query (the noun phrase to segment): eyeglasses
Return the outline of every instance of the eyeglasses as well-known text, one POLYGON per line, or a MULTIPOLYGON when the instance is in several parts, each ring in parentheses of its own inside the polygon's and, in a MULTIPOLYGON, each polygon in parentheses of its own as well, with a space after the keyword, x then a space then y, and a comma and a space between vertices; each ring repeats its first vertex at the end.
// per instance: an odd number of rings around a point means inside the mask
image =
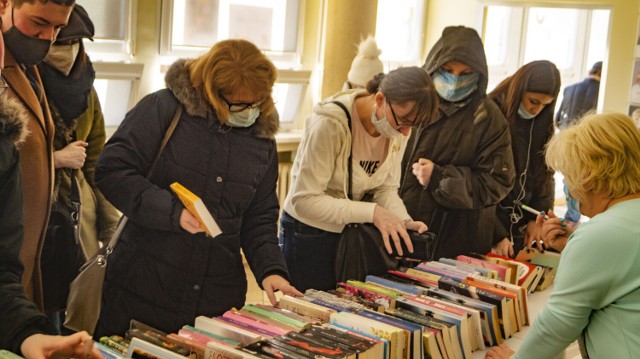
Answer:
MULTIPOLYGON (((391 104, 392 103, 389 103, 389 107, 393 116, 393 118, 395 122, 398 127, 404 126, 405 127, 413 127, 414 125, 414 121, 408 120, 406 116, 398 121, 397 117, 395 113, 391 104)), ((410 113, 413 112, 412 110, 410 113)))
POLYGON ((252 109, 261 105, 265 100, 265 99, 257 101, 258 102, 252 103, 245 103, 241 102, 235 103, 229 101, 221 94, 219 94, 220 98, 227 104, 229 112, 234 113, 243 111, 248 108, 252 109))
POLYGON ((6 82, 4 78, 0 76, 0 95, 1 95, 6 92, 6 90, 10 87, 6 82))

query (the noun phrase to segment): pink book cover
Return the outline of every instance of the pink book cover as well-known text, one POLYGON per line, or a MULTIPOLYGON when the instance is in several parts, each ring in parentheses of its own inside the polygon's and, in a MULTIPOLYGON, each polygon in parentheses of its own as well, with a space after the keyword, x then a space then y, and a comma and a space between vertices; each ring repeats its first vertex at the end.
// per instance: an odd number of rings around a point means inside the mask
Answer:
POLYGON ((453 307, 427 299, 422 297, 414 296, 407 296, 407 299, 420 303, 436 308, 440 309, 453 314, 465 317, 468 315, 464 310, 453 307))
POLYGON ((273 325, 245 316, 238 312, 232 311, 228 311, 223 314, 223 317, 235 320, 235 321, 246 324, 250 326, 271 332, 277 335, 283 335, 288 333, 292 330, 288 330, 281 328, 277 327, 273 325))
POLYGON ((483 267, 488 269, 497 271, 501 281, 506 281, 506 272, 508 268, 504 266, 495 263, 489 262, 481 259, 460 255, 455 258, 462 262, 472 264, 483 267))
POLYGON ((228 343, 206 335, 201 333, 196 332, 189 329, 183 328, 178 331, 178 335, 200 344, 205 345, 209 342, 213 341, 222 345, 234 347, 228 343))

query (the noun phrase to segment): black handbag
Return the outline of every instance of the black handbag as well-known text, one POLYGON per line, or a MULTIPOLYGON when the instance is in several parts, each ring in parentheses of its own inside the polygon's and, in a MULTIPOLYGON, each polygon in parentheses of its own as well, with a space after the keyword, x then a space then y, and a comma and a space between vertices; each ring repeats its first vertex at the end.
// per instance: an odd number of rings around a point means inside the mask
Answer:
MULTIPOLYGON (((344 282, 351 279, 363 281, 367 275, 381 275, 392 269, 396 269, 401 265, 405 266, 433 259, 437 242, 435 234, 430 232, 420 233, 413 231, 408 231, 414 248, 413 254, 409 252, 404 241, 400 240, 403 253, 402 257, 398 256, 395 246, 392 245, 392 254, 387 253, 380 231, 371 223, 353 223, 345 226, 338 240, 335 262, 335 274, 337 282, 344 282)), ((350 153, 348 160, 348 173, 349 177, 348 188, 348 198, 352 200, 352 157, 350 153)), ((351 129, 351 119, 348 111, 342 103, 334 101, 345 112, 351 129)))
POLYGON ((77 274, 79 269, 86 260, 80 239, 79 228, 80 204, 80 194, 77 182, 75 178, 75 170, 71 170, 71 191, 68 204, 62 198, 52 206, 41 255, 40 266, 41 272, 44 308, 46 313, 50 313, 65 309, 69 290, 69 286, 77 274))

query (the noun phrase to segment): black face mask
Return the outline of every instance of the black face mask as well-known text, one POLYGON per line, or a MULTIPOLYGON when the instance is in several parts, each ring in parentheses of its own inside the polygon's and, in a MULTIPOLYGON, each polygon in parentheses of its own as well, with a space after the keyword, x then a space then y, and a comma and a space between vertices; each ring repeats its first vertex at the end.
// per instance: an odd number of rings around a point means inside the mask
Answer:
MULTIPOLYGON (((5 45, 19 64, 30 66, 31 65, 36 65, 43 61, 47 54, 51 45, 51 40, 37 38, 26 35, 14 25, 13 25, 3 34, 5 45)), ((13 20, 13 7, 12 10, 12 24, 15 24, 13 20)))

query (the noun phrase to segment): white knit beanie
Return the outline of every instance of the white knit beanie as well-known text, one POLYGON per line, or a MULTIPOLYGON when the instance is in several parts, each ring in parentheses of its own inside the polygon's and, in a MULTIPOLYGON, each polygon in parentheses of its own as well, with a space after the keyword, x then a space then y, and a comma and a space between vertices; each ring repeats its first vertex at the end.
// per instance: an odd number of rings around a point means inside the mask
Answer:
POLYGON ((383 64, 378 57, 382 51, 377 46, 375 38, 370 35, 358 45, 358 52, 352 63, 351 68, 347 76, 349 82, 353 85, 363 87, 376 75, 383 72, 383 64))

